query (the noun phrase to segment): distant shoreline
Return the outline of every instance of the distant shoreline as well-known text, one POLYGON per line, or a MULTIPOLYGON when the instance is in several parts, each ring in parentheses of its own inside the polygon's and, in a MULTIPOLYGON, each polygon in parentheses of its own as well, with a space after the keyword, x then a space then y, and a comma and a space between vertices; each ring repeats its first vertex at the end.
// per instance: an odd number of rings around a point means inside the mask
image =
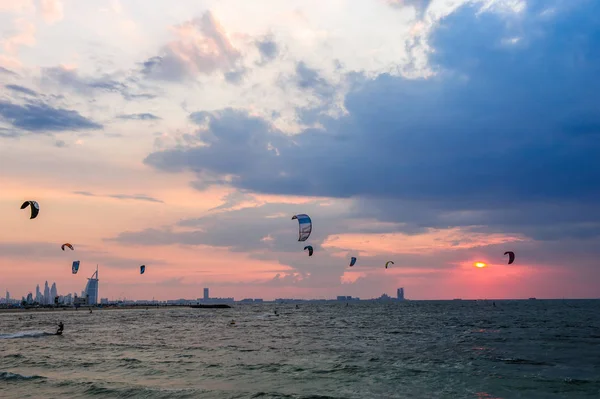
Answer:
MULTIPOLYGON (((346 301, 336 300, 291 300, 279 302, 270 301, 266 301, 259 303, 248 303, 238 302, 231 304, 233 308, 237 306, 268 305, 273 305, 277 306, 298 304, 299 305, 315 303, 329 303, 344 304, 351 303, 355 304, 374 303, 388 304, 393 303, 428 302, 496 302, 500 303, 505 302, 519 302, 523 301, 528 302, 533 300, 542 301, 595 301, 600 300, 600 298, 535 298, 506 299, 470 299, 454 298, 456 299, 412 300, 406 299, 401 301, 395 300, 382 301, 372 300, 350 300, 346 301)), ((167 305, 163 304, 159 305, 141 305, 127 305, 115 306, 111 305, 99 306, 80 306, 78 310, 74 307, 43 308, 45 307, 33 308, 0 308, 0 314, 11 313, 21 313, 70 312, 89 312, 89 309, 96 310, 141 310, 160 309, 187 308, 194 309, 189 305, 167 305)))
POLYGON ((43 313, 52 312, 56 313, 69 312, 89 312, 89 309, 102 311, 107 310, 147 310, 154 309, 177 308, 189 308, 189 305, 169 305, 165 306, 147 305, 135 306, 107 306, 103 307, 91 306, 80 307, 77 309, 73 307, 53 308, 0 308, 0 313, 43 313))

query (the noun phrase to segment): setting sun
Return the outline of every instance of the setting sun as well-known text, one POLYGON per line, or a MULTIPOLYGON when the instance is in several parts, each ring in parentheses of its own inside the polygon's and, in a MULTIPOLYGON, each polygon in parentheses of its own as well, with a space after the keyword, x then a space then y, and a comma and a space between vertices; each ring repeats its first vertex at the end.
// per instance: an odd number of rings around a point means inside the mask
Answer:
POLYGON ((474 266, 478 267, 479 268, 483 268, 487 266, 487 264, 482 262, 477 262, 473 264, 475 265, 474 266))

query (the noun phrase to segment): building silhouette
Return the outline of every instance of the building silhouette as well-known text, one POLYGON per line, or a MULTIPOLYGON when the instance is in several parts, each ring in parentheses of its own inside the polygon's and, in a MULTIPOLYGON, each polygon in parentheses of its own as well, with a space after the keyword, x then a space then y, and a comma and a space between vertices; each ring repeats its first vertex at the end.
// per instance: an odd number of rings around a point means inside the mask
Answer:
POLYGON ((397 300, 404 300, 404 288, 402 287, 397 289, 397 300))
POLYGON ((54 281, 53 283, 50 290, 50 298, 49 298, 53 303, 55 299, 58 296, 56 284, 54 281))
POLYGON ((204 288, 204 293, 203 298, 204 300, 208 300, 210 298, 209 295, 209 288, 204 288))
POLYGON ((90 279, 89 277, 83 294, 84 298, 87 298, 86 304, 90 305, 94 305, 98 304, 98 292, 99 288, 98 269, 98 264, 96 270, 90 279))
POLYGON ((48 285, 48 281, 46 281, 45 284, 43 298, 43 304, 49 304, 50 292, 49 286, 48 285))

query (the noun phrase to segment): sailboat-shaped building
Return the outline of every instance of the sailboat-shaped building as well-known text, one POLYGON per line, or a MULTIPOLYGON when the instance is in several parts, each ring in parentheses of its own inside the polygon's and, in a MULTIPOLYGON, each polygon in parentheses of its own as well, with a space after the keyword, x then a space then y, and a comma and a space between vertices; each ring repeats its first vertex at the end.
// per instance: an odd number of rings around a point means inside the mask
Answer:
POLYGON ((84 292, 84 297, 87 298, 87 305, 98 305, 98 290, 99 286, 98 271, 98 264, 95 272, 90 279, 89 277, 84 292))

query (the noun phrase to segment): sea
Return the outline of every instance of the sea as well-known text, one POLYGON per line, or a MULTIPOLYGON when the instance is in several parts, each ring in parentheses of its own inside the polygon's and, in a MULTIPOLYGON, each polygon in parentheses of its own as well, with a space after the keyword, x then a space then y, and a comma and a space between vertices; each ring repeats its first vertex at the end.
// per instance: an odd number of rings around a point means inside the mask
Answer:
POLYGON ((231 309, 155 308, 128 310, 61 311, 0 314, 0 398, 292 398, 296 399, 339 398, 472 398, 476 399, 541 398, 600 398, 600 300, 476 300, 448 301, 331 302, 291 304, 235 304, 231 309), (65 324, 63 336, 53 335, 60 320, 65 324))

